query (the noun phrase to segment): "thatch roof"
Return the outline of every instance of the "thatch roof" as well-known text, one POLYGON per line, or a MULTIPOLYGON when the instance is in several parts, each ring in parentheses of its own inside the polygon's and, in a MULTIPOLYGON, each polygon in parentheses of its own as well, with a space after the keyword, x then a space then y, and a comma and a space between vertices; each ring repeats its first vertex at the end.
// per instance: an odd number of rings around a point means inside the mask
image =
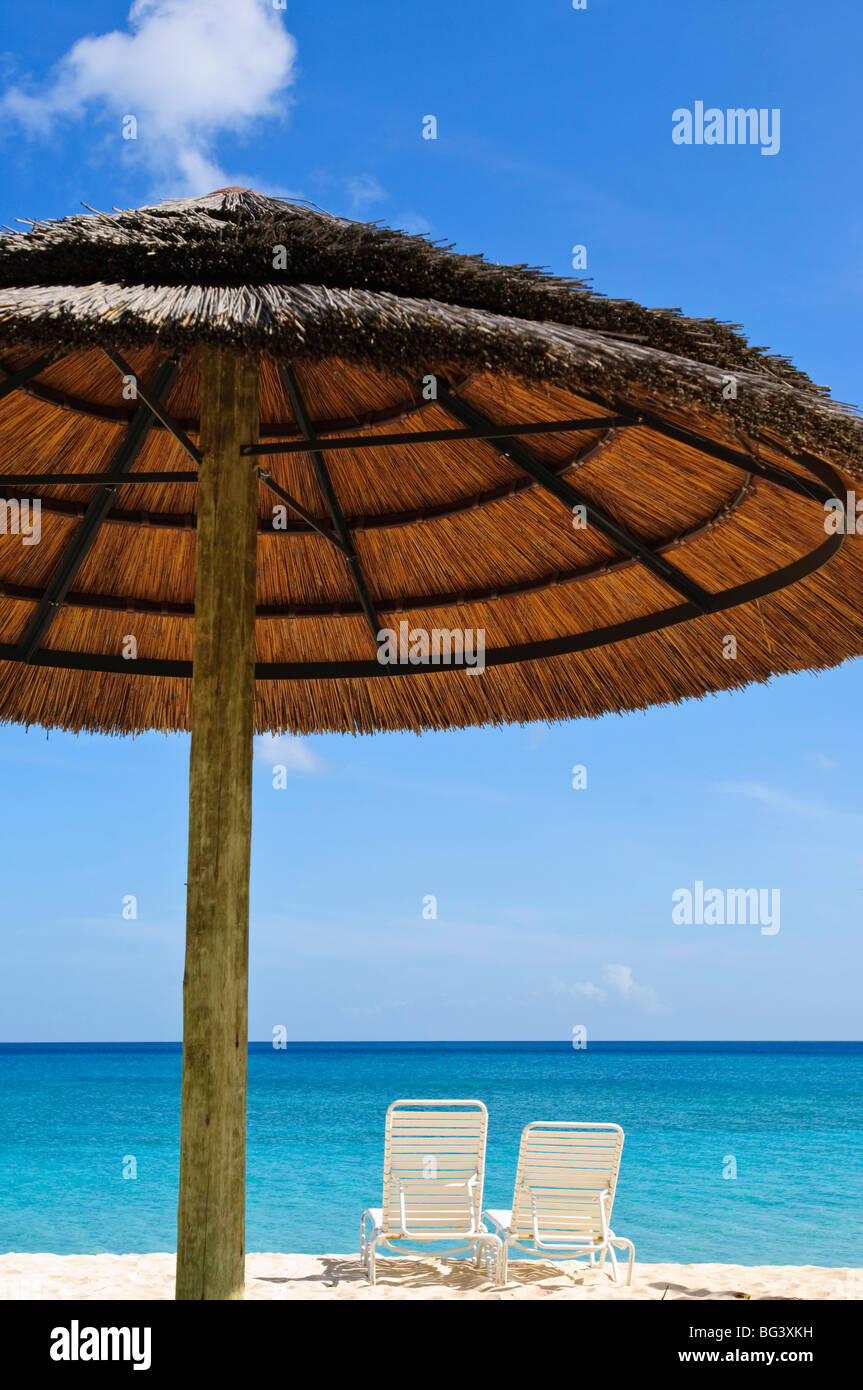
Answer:
MULTIPOLYGON (((823 668, 863 651, 862 538, 835 538, 825 554, 824 497, 863 479, 863 424, 783 359, 755 350, 729 326, 613 300, 526 267, 497 266, 384 228, 354 223, 239 189, 137 210, 71 217, 0 239, 0 368, 11 375, 52 347, 58 357, 0 402, 5 473, 84 472, 106 470, 137 410, 103 349, 118 350, 144 384, 171 353, 180 360, 165 409, 197 445, 199 349, 211 343, 261 355, 261 438, 284 442, 301 437, 282 369, 289 364, 318 435, 452 430, 479 415, 496 424, 614 417, 618 424, 497 441, 475 439, 324 451, 327 466, 374 608, 388 627, 484 630, 489 665, 482 676, 442 669, 396 674, 379 666, 357 584, 343 553, 293 513, 284 530, 272 530, 274 496, 260 489, 258 725, 265 730, 416 728, 597 714, 738 687, 781 671, 823 668), (636 545, 670 561, 687 582, 714 596, 764 578, 718 612, 694 616, 647 556, 636 557, 597 526, 574 530, 566 497, 548 486, 548 472, 614 519, 636 545), (451 385, 452 397, 425 402, 415 382, 430 375, 451 385)), ((191 483, 121 486, 34 649, 34 616, 46 611, 97 489, 52 485, 0 489, 2 497, 41 497, 43 534, 38 546, 0 535, 0 718, 110 730, 187 727, 193 615, 195 485, 191 483), (138 639, 135 663, 120 655, 129 633, 138 639)), ((261 458, 275 480, 327 531, 332 518, 308 454, 294 451, 261 458)), ((159 424, 147 436, 132 471, 187 471, 191 462, 175 436, 159 424)))
MULTIPOLYGON (((785 359, 748 346, 729 324, 683 317, 677 310, 646 309, 629 300, 610 300, 589 290, 583 280, 557 278, 535 268, 494 264, 385 227, 338 218, 314 208, 291 204, 241 188, 195 198, 167 201, 155 207, 75 216, 34 226, 32 234, 0 237, 0 287, 93 286, 317 287, 384 292, 404 298, 428 300, 525 320, 543 320, 608 334, 720 367, 757 371, 801 388, 819 390, 785 359), (273 247, 286 248, 278 267, 274 267, 273 247)), ((161 298, 167 317, 171 316, 171 295, 161 298)), ((150 301, 151 315, 158 312, 158 296, 150 301)), ((70 342, 76 339, 70 322, 70 342)))

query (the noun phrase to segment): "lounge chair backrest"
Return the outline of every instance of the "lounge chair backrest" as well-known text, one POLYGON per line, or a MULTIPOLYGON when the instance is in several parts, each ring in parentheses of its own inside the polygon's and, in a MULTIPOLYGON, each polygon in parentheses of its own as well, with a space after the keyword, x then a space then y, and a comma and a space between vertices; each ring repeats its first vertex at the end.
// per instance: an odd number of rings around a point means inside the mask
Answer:
POLYGON ((513 1231, 521 1238, 533 1236, 535 1219, 542 1239, 561 1242, 570 1236, 584 1241, 601 1235, 600 1193, 606 1192, 605 1215, 610 1220, 624 1137, 622 1128, 614 1124, 569 1122, 533 1122, 522 1131, 513 1206, 513 1231))
POLYGON ((479 1226, 481 1212, 488 1114, 484 1103, 474 1100, 409 1100, 398 1100, 389 1106, 386 1117, 383 1204, 384 1230, 424 1232, 473 1230, 479 1226))

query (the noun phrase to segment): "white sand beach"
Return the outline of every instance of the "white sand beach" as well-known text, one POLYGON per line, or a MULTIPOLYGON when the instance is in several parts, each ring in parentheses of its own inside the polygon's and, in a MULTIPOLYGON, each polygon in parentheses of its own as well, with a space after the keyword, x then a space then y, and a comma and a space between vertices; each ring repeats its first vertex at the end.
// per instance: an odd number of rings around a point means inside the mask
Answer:
MULTIPOLYGON (((729 1264, 635 1263, 632 1288, 615 1288, 607 1275, 569 1263, 511 1262, 507 1286, 495 1290, 484 1272, 475 1270, 468 1261, 428 1258, 378 1258, 378 1285, 369 1288, 360 1269, 358 1255, 252 1254, 247 1257, 246 1299, 259 1300, 335 1299, 340 1300, 553 1299, 606 1300, 860 1299, 863 1295, 863 1270, 812 1266, 749 1266, 729 1264)), ((172 1298, 175 1258, 171 1253, 72 1255, 10 1253, 0 1256, 0 1299, 160 1300, 172 1298)))

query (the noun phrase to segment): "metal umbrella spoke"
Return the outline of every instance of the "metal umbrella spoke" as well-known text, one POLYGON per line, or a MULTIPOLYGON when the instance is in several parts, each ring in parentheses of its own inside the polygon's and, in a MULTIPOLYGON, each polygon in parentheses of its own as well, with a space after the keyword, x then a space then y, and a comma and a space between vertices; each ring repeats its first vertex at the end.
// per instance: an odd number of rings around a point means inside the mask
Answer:
MULTIPOLYGON (((344 550, 349 571, 372 636, 376 644, 381 627, 381 622, 364 576, 349 529, 346 524, 327 469, 323 455, 317 447, 307 450, 336 533, 344 550)), ((308 444, 316 444, 316 436, 294 375, 290 368, 280 363, 279 372, 298 424, 308 444)))
MULTIPOLYGON (((658 578, 704 612, 710 612, 713 597, 644 542, 633 535, 605 510, 556 474, 544 463, 530 455, 515 439, 502 435, 487 438, 499 453, 529 475, 547 491, 569 507, 581 506, 596 529, 649 570, 658 578)), ((450 392, 446 386, 438 382, 438 398, 450 414, 470 425, 480 428, 491 424, 478 410, 450 392)))
MULTIPOLYGON (((118 489, 140 453, 155 418, 151 405, 142 400, 111 462, 109 474, 117 482, 102 486, 91 502, 43 596, 38 603, 17 643, 22 659, 29 661, 41 645, 69 589, 94 543, 102 523, 112 507, 118 489)), ((176 377, 178 366, 176 358, 169 358, 158 370, 150 393, 151 400, 159 401, 167 396, 176 377)))

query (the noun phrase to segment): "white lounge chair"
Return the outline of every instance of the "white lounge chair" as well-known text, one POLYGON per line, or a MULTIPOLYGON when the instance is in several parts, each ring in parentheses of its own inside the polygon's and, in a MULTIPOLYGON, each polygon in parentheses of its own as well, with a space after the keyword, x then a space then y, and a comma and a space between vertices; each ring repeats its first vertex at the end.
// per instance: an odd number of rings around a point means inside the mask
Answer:
POLYGON ((609 1226, 624 1137, 621 1127, 613 1124, 566 1122, 532 1122, 522 1132, 512 1210, 486 1210, 482 1215, 501 1237, 499 1280, 505 1284, 510 1249, 553 1259, 571 1259, 587 1254, 590 1265, 602 1268, 608 1253, 615 1284, 621 1282, 614 1247, 625 1247, 629 1251, 626 1283, 631 1284, 634 1255, 633 1242, 616 1236, 609 1226))
POLYGON ((478 1268, 485 1252, 491 1275, 497 1272, 501 1248, 501 1239, 486 1228, 481 1219, 488 1111, 480 1100, 436 1100, 399 1100, 390 1105, 386 1113, 384 1167, 383 1207, 365 1210, 361 1219, 361 1261, 370 1283, 375 1284, 375 1260, 378 1246, 398 1254, 397 1242, 438 1242, 457 1246, 447 1254, 470 1248, 478 1268))

